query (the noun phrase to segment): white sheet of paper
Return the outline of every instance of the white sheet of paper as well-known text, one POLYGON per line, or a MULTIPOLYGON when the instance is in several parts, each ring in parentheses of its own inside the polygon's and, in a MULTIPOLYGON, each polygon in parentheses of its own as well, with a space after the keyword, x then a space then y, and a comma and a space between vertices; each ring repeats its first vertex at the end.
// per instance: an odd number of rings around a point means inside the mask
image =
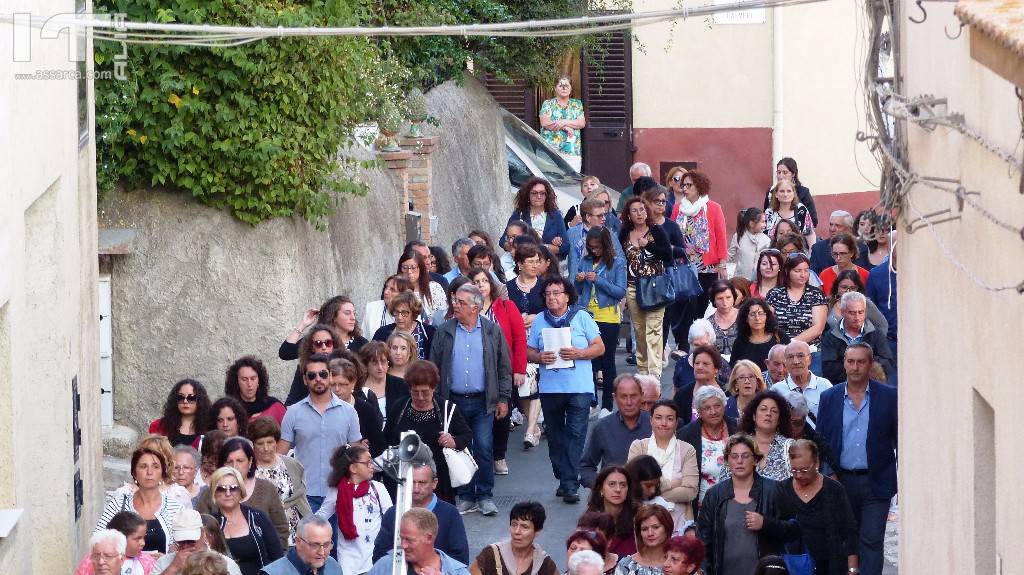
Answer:
POLYGON ((566 360, 557 355, 560 349, 572 346, 571 337, 571 328, 567 327, 561 328, 544 328, 542 331, 543 351, 548 352, 552 352, 556 353, 556 358, 555 362, 546 366, 549 369, 566 369, 574 367, 574 360, 566 360))

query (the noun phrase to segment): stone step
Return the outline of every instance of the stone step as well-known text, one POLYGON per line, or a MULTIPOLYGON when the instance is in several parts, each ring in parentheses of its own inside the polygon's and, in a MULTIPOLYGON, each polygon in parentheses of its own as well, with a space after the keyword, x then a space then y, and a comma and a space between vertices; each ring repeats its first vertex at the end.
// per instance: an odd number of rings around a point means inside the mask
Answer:
POLYGON ((108 492, 113 491, 127 482, 131 484, 132 480, 130 469, 130 460, 126 458, 122 458, 110 456, 104 456, 103 461, 103 469, 104 489, 108 492))

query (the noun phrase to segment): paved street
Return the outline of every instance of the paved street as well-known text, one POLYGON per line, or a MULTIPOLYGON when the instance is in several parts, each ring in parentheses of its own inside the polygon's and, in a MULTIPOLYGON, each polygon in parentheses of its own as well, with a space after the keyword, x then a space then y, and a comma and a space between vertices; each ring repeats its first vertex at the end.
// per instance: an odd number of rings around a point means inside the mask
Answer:
MULTIPOLYGON (((519 427, 512 433, 508 450, 509 476, 496 476, 495 491, 495 502, 499 509, 499 516, 488 518, 476 513, 464 516, 472 559, 485 545, 508 538, 508 513, 516 502, 533 499, 543 504, 548 514, 545 528, 539 537, 539 545, 550 554, 562 570, 565 566, 565 539, 575 526, 577 517, 585 511, 589 490, 581 489, 581 503, 569 506, 553 495, 557 484, 552 474, 547 452, 547 445, 544 441, 537 447, 527 452, 522 450, 523 428, 519 427)), ((887 564, 884 575, 895 575, 897 571, 895 565, 897 556, 896 535, 898 531, 896 522, 891 522, 887 533, 886 550, 887 564)), ((672 397, 671 362, 662 377, 663 397, 672 397)), ((618 363, 620 373, 636 369, 624 363, 625 355, 620 344, 618 363)))

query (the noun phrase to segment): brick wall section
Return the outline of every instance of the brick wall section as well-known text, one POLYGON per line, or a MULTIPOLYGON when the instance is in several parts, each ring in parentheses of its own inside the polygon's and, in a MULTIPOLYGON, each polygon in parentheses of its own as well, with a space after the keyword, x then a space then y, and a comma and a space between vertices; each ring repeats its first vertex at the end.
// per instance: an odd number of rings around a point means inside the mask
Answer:
POLYGON ((385 162, 387 168, 394 171, 402 180, 403 194, 399 225, 404 229, 405 217, 411 203, 411 209, 421 214, 420 226, 421 240, 431 242, 431 229, 432 201, 431 197, 432 177, 432 155, 440 139, 436 136, 426 136, 417 138, 403 137, 399 139, 400 152, 379 152, 378 157, 385 162))

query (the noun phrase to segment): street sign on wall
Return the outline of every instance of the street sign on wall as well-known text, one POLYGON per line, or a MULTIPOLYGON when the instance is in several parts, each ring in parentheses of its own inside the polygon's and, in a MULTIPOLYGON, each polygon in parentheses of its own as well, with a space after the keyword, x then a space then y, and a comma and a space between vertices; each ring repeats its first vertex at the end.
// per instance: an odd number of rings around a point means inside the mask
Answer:
MULTIPOLYGON (((755 9, 718 13, 714 14, 714 25, 733 25, 764 24, 766 21, 766 8, 755 8, 755 9)), ((715 0, 715 5, 730 4, 734 3, 734 0, 715 0)))

